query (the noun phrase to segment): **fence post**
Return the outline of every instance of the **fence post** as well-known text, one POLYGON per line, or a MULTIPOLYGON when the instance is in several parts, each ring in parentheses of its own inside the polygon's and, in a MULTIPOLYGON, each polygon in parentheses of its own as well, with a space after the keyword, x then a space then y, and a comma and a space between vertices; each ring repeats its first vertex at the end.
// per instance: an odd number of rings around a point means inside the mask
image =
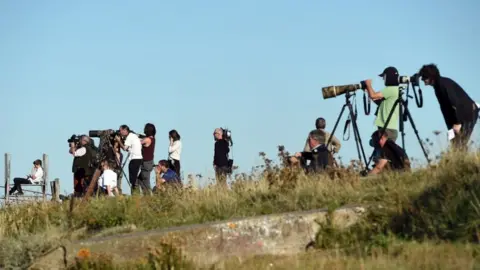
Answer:
POLYGON ((55 178, 53 182, 50 182, 52 198, 52 201, 60 201, 60 180, 57 178, 55 178))
POLYGON ((48 158, 47 154, 43 154, 43 169, 44 173, 43 177, 44 183, 42 187, 43 202, 44 201, 45 203, 46 197, 46 187, 48 184, 48 177, 49 169, 48 158))
POLYGON ((9 188, 10 180, 10 173, 11 165, 10 154, 6 153, 5 154, 5 176, 5 186, 4 184, 5 190, 4 189, 5 199, 5 204, 6 206, 9 200, 9 194, 10 186, 9 188))

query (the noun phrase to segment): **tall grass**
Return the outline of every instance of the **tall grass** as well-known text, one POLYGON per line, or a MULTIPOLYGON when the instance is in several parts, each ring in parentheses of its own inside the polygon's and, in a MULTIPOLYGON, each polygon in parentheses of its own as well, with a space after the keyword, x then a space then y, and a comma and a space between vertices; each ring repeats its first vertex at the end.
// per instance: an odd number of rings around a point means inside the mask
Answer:
MULTIPOLYGON (((346 261, 354 260, 348 256, 366 258, 379 248, 386 256, 394 251, 387 249, 399 241, 431 239, 446 241, 478 241, 477 233, 480 220, 480 165, 479 154, 475 152, 467 155, 453 153, 443 156, 436 168, 426 168, 403 174, 389 173, 376 177, 360 178, 354 163, 331 174, 314 176, 308 176, 293 168, 273 164, 265 157, 265 165, 259 179, 253 180, 249 177, 239 177, 229 190, 212 186, 198 190, 169 191, 157 196, 135 196, 112 198, 102 198, 86 201, 72 200, 63 204, 39 203, 23 206, 10 207, 0 210, 0 267, 28 265, 37 256, 64 238, 71 239, 80 230, 85 230, 84 238, 108 228, 126 225, 132 225, 141 230, 151 229, 267 214, 327 207, 331 208, 353 203, 369 205, 371 209, 366 220, 346 231, 339 232, 328 224, 323 227, 317 238, 316 247, 321 250, 343 252, 346 261), (36 250, 26 255, 20 250, 36 250)), ((286 156, 284 149, 280 149, 280 156, 286 156)))

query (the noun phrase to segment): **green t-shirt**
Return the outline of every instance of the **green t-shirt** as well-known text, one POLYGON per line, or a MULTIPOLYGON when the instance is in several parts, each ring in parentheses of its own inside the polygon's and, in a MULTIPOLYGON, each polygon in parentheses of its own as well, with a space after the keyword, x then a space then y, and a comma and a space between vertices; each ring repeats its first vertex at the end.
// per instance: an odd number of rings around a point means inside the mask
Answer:
MULTIPOLYGON (((379 106, 377 117, 375 121, 375 125, 379 127, 383 128, 386 122, 395 102, 398 98, 399 88, 398 86, 386 86, 381 92, 385 98, 379 106)), ((393 114, 388 124, 387 128, 390 129, 398 130, 399 116, 399 110, 400 106, 397 105, 393 114)))

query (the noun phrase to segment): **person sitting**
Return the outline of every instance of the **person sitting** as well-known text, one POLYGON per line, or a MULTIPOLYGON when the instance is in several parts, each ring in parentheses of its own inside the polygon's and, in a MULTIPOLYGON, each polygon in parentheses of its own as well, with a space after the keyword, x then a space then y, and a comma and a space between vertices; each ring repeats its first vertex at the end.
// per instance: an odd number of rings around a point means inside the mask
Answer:
POLYGON ((29 176, 28 174, 26 178, 14 178, 14 185, 9 192, 9 195, 11 195, 16 191, 18 190, 18 195, 23 195, 23 191, 21 185, 24 184, 38 184, 42 182, 43 180, 44 172, 42 166, 42 161, 38 159, 33 162, 33 167, 30 175, 29 176))
POLYGON ((410 171, 410 161, 405 151, 392 140, 388 136, 386 132, 382 130, 376 130, 371 136, 371 141, 375 149, 378 153, 378 158, 375 163, 374 168, 368 174, 378 174, 384 171, 410 171))
POLYGON ((169 166, 169 162, 166 160, 160 160, 156 168, 157 173, 156 184, 153 190, 154 192, 160 190, 160 189, 164 190, 164 187, 168 186, 181 187, 182 183, 175 171, 170 168, 169 166))
MULTIPOLYGON (((315 124, 315 128, 318 130, 322 130, 325 135, 321 138, 323 138, 322 144, 327 144, 330 140, 330 142, 327 147, 328 147, 329 153, 328 152, 329 157, 329 161, 328 165, 331 166, 335 166, 336 164, 335 159, 333 155, 339 153, 339 152, 341 148, 341 143, 339 139, 335 136, 325 130, 326 126, 326 120, 322 117, 320 117, 316 119, 315 124)), ((303 152, 310 152, 310 148, 309 141, 310 136, 308 134, 305 144, 303 152)))
POLYGON ((110 165, 108 161, 103 161, 102 164, 102 168, 103 172, 101 176, 99 177, 98 182, 98 186, 101 192, 108 195, 112 197, 118 194, 119 194, 117 187, 117 173, 116 173, 112 170, 110 165))
POLYGON ((323 171, 329 164, 329 152, 326 146, 323 142, 326 135, 324 131, 320 129, 316 129, 311 131, 309 135, 309 140, 310 152, 299 152, 295 154, 295 158, 302 158, 311 161, 307 168, 307 172, 313 173, 317 173, 323 171))

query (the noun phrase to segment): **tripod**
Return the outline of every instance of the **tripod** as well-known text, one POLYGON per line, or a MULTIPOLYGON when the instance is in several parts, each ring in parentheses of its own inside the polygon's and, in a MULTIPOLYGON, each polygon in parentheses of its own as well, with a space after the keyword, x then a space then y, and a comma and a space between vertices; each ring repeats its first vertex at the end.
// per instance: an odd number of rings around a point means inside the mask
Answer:
POLYGON ((326 146, 328 150, 329 144, 330 144, 338 125, 343 114, 346 108, 350 109, 349 110, 349 119, 352 123, 356 145, 359 160, 361 161, 363 156, 364 163, 361 165, 363 168, 363 164, 367 164, 367 161, 364 149, 362 143, 357 123, 357 115, 354 111, 352 104, 349 99, 356 94, 352 95, 350 91, 349 91, 345 93, 345 98, 346 100, 344 105, 343 105, 334 127, 328 141, 326 146))
MULTIPOLYGON (((403 100, 402 95, 403 95, 404 87, 402 86, 399 87, 399 94, 387 118, 385 125, 380 129, 384 132, 390 121, 398 105, 399 107, 399 129, 401 134, 402 142, 402 147, 406 153, 405 143, 405 139, 404 122, 408 120, 410 122, 425 157, 427 160, 428 164, 430 164, 430 160, 426 151, 422 143, 417 129, 412 116, 408 108, 408 98, 409 98, 408 91, 408 84, 407 86, 407 93, 406 98, 407 100, 403 100)), ((421 92, 420 93, 420 102, 418 101, 417 96, 415 91, 415 97, 418 105, 420 108, 422 103, 421 92)), ((375 151, 374 150, 371 155, 367 164, 367 169, 372 159, 375 151)))

